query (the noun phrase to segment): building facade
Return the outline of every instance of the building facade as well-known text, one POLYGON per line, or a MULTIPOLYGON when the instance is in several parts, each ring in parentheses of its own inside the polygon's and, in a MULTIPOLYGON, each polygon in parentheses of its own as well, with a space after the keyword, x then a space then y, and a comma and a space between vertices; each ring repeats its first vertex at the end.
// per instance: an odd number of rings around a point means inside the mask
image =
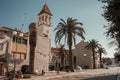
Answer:
MULTIPOLYGON (((7 62, 10 64, 9 65, 9 69, 13 69, 14 68, 14 64, 16 64, 16 70, 20 70, 22 65, 29 65, 29 55, 30 57, 29 53, 30 49, 28 48, 30 47, 29 42, 29 31, 28 33, 24 33, 21 31, 14 29, 13 29, 6 27, 0 27, 0 36, 4 36, 4 35, 8 37, 10 39, 6 39, 6 37, 0 37, 0 71, 2 75, 2 72, 5 73, 5 67, 7 64, 7 62), (6 59, 7 57, 8 59, 8 55, 6 58, 6 54, 7 51, 9 56, 9 59, 10 60, 6 61, 6 59), (6 41, 8 41, 8 45, 7 43, 6 41)), ((43 8, 42 9, 38 15, 38 22, 37 22, 35 27, 36 27, 37 34, 36 35, 37 37, 35 51, 34 70, 42 71, 40 70, 48 71, 51 50, 51 40, 52 24, 52 15, 47 5, 48 4, 44 4, 43 8)))
POLYGON ((52 20, 51 22, 52 18, 52 15, 47 5, 48 4, 44 4, 43 8, 42 9, 38 15, 38 22, 36 24, 37 29, 36 27, 37 31, 37 38, 35 52, 34 68, 34 70, 43 71, 41 70, 48 71, 49 63, 50 56, 51 50, 51 38, 52 26, 52 22, 51 24, 52 20))
POLYGON ((59 67, 59 69, 63 70, 66 66, 69 66, 69 62, 68 59, 69 61, 68 51, 64 49, 64 50, 59 49, 61 48, 53 48, 52 46, 51 51, 51 55, 50 64, 48 65, 53 66, 54 66, 54 69, 58 69, 56 68, 59 67), (58 63, 58 67, 57 65, 58 63))
MULTIPOLYGON (((93 68, 93 54, 91 49, 86 49, 85 46, 86 46, 90 43, 82 41, 76 45, 74 51, 73 55, 76 56, 76 65, 78 65, 82 67, 83 68, 93 68)), ((96 68, 97 68, 101 67, 99 65, 100 62, 99 61, 99 56, 97 51, 96 49, 95 55, 96 53, 95 57, 96 61, 96 68)))
POLYGON ((15 29, 13 29, 6 27, 0 27, 0 56, 1 56, 0 60, 1 58, 0 63, 0 73, 3 74, 6 72, 6 66, 8 66, 11 71, 14 67, 14 63, 16 66, 16 70, 20 70, 22 65, 28 65, 28 55, 29 51, 28 48, 29 50, 28 38, 28 34, 22 32, 15 29), (14 34, 15 33, 17 34, 14 34))

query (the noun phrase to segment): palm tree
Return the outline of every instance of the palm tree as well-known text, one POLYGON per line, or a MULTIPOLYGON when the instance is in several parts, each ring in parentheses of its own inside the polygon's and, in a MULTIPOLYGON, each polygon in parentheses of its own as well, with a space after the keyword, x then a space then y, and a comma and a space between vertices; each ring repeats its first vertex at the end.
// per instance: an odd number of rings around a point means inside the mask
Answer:
POLYGON ((60 44, 60 49, 59 47, 60 53, 59 55, 61 59, 61 63, 63 69, 64 67, 64 61, 65 55, 66 49, 65 51, 64 45, 60 44))
POLYGON ((105 49, 106 48, 98 47, 99 58, 100 60, 99 59, 100 63, 100 68, 102 68, 102 54, 107 54, 107 53, 105 49))
POLYGON ((29 64, 29 69, 30 73, 33 73, 34 71, 34 63, 35 49, 37 37, 36 34, 37 36, 37 31, 36 24, 35 23, 31 23, 29 26, 29 32, 30 30, 29 38, 30 50, 30 54, 29 61, 30 59, 29 64))
POLYGON ((75 38, 77 34, 79 36, 83 39, 85 39, 83 35, 85 32, 83 28, 81 27, 83 24, 79 22, 77 22, 77 19, 69 18, 67 18, 67 21, 64 21, 62 18, 60 23, 59 21, 59 23, 55 29, 54 30, 54 31, 57 30, 55 37, 55 42, 56 44, 61 42, 64 36, 64 42, 66 43, 67 41, 67 45, 69 48, 69 66, 71 71, 73 71, 72 60, 72 50, 73 42, 75 44, 76 43, 76 39, 75 38), (81 26, 78 26, 79 25, 81 26))
POLYGON ((93 69, 96 69, 96 66, 95 61, 96 63, 95 58, 95 50, 99 45, 100 47, 100 45, 97 40, 91 39, 93 40, 90 40, 88 45, 85 46, 85 48, 90 49, 92 50, 93 56, 93 69))

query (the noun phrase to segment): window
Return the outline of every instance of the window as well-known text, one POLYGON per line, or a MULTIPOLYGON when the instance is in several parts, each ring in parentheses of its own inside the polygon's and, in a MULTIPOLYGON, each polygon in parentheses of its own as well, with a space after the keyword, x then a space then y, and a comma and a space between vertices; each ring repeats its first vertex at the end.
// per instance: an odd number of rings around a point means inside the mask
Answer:
POLYGON ((2 52, 3 48, 3 43, 0 43, 0 49, 2 52))
POLYGON ((27 39, 24 39, 19 37, 13 36, 13 42, 17 42, 18 43, 27 45, 27 39))
POLYGON ((49 17, 49 23, 51 21, 51 17, 49 17))
POLYGON ((13 42, 20 43, 21 43, 21 38, 14 36, 13 37, 13 42))
POLYGON ((42 16, 42 21, 44 21, 44 16, 42 16))
POLYGON ((45 22, 47 22, 47 16, 45 16, 45 22))
POLYGON ((21 43, 22 42, 22 38, 18 38, 17 36, 17 43, 21 43))
POLYGON ((16 42, 16 37, 14 35, 12 41, 15 42, 16 42))
POLYGON ((22 44, 28 45, 27 44, 27 39, 22 39, 22 44))
POLYGON ((41 21, 41 17, 39 17, 39 21, 41 21))

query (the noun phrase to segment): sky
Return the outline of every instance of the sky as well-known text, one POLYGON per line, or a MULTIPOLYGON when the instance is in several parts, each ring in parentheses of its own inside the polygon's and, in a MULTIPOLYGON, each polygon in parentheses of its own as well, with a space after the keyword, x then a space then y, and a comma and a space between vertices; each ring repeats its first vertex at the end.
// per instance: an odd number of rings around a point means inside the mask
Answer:
MULTIPOLYGON (((78 19, 78 21, 83 23, 83 27, 86 33, 85 35, 84 35, 86 39, 85 41, 88 41, 94 39, 98 41, 106 50, 108 54, 103 56, 106 57, 114 57, 114 48, 116 47, 112 47, 110 48, 108 44, 111 41, 109 40, 108 40, 104 34, 106 30, 103 28, 104 24, 107 24, 107 21, 100 15, 103 13, 103 9, 102 8, 103 4, 97 0, 0 0, 0 25, 1 27, 4 26, 11 28, 15 28, 16 26, 19 30, 21 27, 23 23, 24 25, 24 32, 28 32, 28 27, 31 22, 36 22, 37 24, 38 18, 38 14, 41 10, 44 4, 47 3, 48 6, 52 14, 53 14, 52 19, 52 39, 51 43, 52 47, 56 47, 55 46, 54 40, 55 32, 53 31, 60 21, 61 18, 65 20, 69 17, 71 17, 74 19, 78 19)), ((82 39, 77 37, 76 41, 78 44, 81 40, 82 39)))

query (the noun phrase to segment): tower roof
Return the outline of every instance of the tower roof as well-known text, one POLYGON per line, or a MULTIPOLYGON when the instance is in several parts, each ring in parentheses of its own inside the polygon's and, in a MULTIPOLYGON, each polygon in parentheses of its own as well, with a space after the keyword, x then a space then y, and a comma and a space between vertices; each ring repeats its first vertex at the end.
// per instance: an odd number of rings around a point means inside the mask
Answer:
POLYGON ((45 3, 42 9, 38 15, 43 14, 41 13, 46 13, 52 16, 51 12, 48 7, 46 3, 45 3))

